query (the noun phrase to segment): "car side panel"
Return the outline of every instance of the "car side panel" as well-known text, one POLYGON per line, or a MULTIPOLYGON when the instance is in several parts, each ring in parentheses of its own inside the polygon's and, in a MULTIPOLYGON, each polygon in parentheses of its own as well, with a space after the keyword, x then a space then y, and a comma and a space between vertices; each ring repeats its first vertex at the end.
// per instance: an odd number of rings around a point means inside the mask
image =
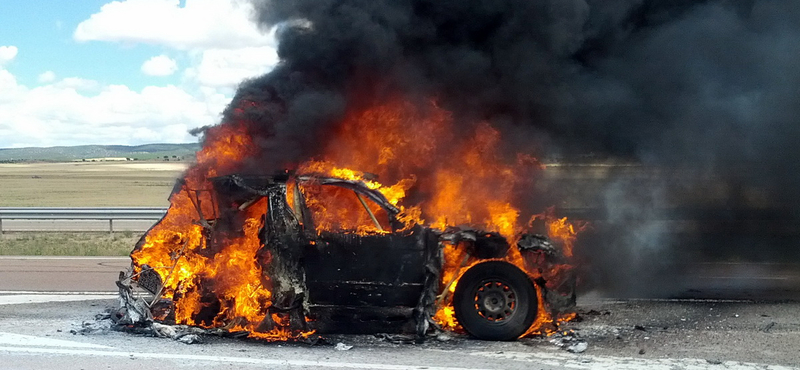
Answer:
POLYGON ((384 307, 395 306, 415 307, 422 292, 425 273, 425 245, 418 239, 424 237, 423 232, 405 234, 363 235, 336 233, 322 233, 313 245, 309 245, 304 252, 304 263, 309 304, 315 305, 372 306, 384 307))

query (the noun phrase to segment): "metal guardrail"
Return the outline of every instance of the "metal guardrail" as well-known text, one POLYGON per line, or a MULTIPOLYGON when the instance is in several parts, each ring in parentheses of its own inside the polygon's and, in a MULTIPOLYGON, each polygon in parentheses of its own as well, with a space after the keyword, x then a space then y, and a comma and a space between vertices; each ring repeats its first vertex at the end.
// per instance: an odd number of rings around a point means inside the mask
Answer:
POLYGON ((2 220, 108 220, 109 224, 109 232, 113 234, 113 220, 157 220, 163 217, 167 210, 166 208, 152 207, 94 207, 90 208, 66 207, 0 207, 0 235, 3 231, 2 220))

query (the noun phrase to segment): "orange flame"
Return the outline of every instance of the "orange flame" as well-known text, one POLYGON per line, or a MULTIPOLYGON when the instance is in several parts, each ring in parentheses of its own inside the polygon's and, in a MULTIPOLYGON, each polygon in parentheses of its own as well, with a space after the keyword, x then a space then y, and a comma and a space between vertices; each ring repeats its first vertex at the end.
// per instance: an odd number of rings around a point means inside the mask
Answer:
MULTIPOLYGON (((390 203, 400 209, 399 220, 409 227, 421 223, 442 230, 450 226, 466 225, 502 234, 512 246, 525 227, 519 223, 524 211, 518 206, 520 193, 524 193, 535 173, 543 168, 534 157, 521 153, 503 154, 501 132, 486 121, 471 125, 456 124, 451 113, 439 107, 434 101, 416 105, 401 98, 364 110, 350 110, 332 132, 320 158, 306 161, 297 168, 297 173, 322 175, 360 182, 384 195, 390 203)), ((306 338, 310 332, 294 332, 280 326, 268 332, 258 330, 272 303, 269 278, 262 270, 265 261, 258 235, 267 206, 264 198, 244 209, 236 231, 222 240, 209 240, 204 230, 221 211, 215 203, 209 178, 239 172, 244 161, 259 155, 248 130, 254 123, 241 119, 235 119, 207 130, 203 149, 197 153, 197 163, 187 171, 182 190, 172 195, 170 208, 165 218, 148 232, 144 242, 131 256, 137 269, 146 264, 154 268, 164 281, 164 298, 174 299, 176 323, 250 331, 252 337, 274 340, 306 338)), ((384 210, 372 203, 360 201, 356 195, 341 188, 302 184, 302 190, 319 231, 344 230, 363 234, 388 232, 390 225, 376 223, 363 211, 366 206, 379 220, 384 210)), ((441 288, 453 292, 463 271, 480 261, 473 257, 465 257, 464 248, 444 244, 441 288)), ((561 245, 566 256, 570 256, 579 229, 565 219, 548 218, 548 235, 561 245)), ((444 329, 458 330, 451 303, 444 299, 434 318, 444 329)), ((535 333, 553 320, 546 308, 539 286, 539 316, 528 333, 535 333)), ((505 259, 537 278, 540 273, 528 267, 515 247, 505 259)), ((281 323, 282 317, 273 317, 274 322, 281 323)), ((286 201, 293 203, 291 193, 286 201)))
POLYGON ((248 207, 244 212, 237 235, 222 241, 212 241, 210 246, 202 224, 212 222, 219 212, 214 203, 209 178, 235 172, 243 160, 255 154, 246 122, 234 121, 210 129, 206 133, 206 141, 202 150, 197 153, 197 163, 184 174, 185 183, 180 191, 173 194, 170 199, 171 205, 165 217, 148 232, 142 245, 131 254, 136 270, 146 264, 154 268, 164 282, 162 297, 175 300, 175 323, 207 327, 225 327, 232 331, 249 330, 251 337, 276 340, 284 340, 308 337, 310 333, 304 332, 293 333, 279 327, 269 332, 259 332, 257 326, 264 319, 271 302, 268 277, 264 275, 258 255, 261 245, 258 234, 266 211, 266 200, 262 199, 248 207), (213 281, 213 299, 209 301, 205 283, 213 281), (209 253, 210 247, 219 248, 215 253, 209 253), (201 317, 205 309, 212 313, 201 317))

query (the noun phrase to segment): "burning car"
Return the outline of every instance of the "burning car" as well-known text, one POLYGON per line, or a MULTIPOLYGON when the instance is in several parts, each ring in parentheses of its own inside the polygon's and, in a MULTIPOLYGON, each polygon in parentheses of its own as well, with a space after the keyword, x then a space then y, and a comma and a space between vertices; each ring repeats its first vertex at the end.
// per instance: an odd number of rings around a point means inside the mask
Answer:
POLYGON ((121 325, 140 326, 154 322, 187 325, 271 340, 295 340, 326 333, 412 333, 420 340, 434 330, 462 330, 477 338, 491 340, 512 340, 531 333, 554 330, 554 321, 568 317, 575 302, 575 278, 567 256, 545 236, 524 233, 511 238, 465 226, 436 228, 421 223, 411 209, 404 209, 388 198, 386 189, 368 174, 350 171, 329 173, 303 173, 285 172, 270 176, 227 175, 208 178, 204 188, 192 188, 184 178, 174 187, 171 211, 140 240, 132 253, 133 268, 120 278, 121 308, 116 317, 121 325), (141 287, 153 296, 137 295, 135 287, 141 287), (178 210, 176 204, 192 205, 178 210))

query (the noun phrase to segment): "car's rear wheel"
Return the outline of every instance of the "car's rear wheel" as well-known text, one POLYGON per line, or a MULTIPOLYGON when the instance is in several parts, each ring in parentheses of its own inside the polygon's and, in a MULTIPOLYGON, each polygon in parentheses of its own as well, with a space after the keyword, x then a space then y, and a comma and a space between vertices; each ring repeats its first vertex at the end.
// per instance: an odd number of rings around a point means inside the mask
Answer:
POLYGON ((491 340, 511 340, 519 338, 533 323, 536 317, 538 307, 535 289, 531 280, 523 271, 511 264, 501 261, 489 261, 475 265, 465 272, 458 281, 453 298, 456 319, 469 334, 480 339, 491 340))

